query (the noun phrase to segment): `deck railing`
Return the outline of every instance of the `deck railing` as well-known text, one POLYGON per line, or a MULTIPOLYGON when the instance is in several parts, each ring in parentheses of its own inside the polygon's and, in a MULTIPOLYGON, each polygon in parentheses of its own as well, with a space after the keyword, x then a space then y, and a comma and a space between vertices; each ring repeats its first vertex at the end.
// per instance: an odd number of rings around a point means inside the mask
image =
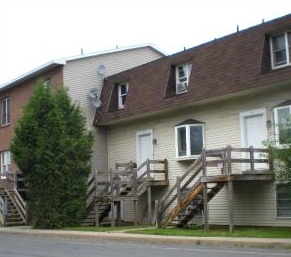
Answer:
MULTIPOLYGON (((202 193, 202 186, 201 179, 210 176, 217 176, 216 181, 222 180, 227 176, 234 174, 241 174, 252 173, 250 174, 266 173, 273 170, 272 162, 268 158, 268 149, 263 149, 250 147, 248 148, 235 148, 228 146, 224 148, 207 150, 208 149, 203 149, 200 157, 195 160, 187 169, 182 176, 176 178, 176 183, 172 186, 164 197, 160 201, 156 201, 156 215, 157 225, 161 226, 157 223, 162 222, 164 213, 169 213, 175 202, 179 205, 187 196, 189 201, 189 196, 185 195, 183 197, 183 192, 189 187, 192 189, 196 189, 202 193), (264 166, 259 166, 260 164, 264 164, 264 166)), ((207 192, 203 193, 207 195, 207 192)))

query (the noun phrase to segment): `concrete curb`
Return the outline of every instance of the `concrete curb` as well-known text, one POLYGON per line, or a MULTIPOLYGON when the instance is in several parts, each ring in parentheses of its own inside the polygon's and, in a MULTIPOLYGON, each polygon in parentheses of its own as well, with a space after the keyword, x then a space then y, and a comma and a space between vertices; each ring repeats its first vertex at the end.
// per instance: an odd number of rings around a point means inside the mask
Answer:
POLYGON ((0 229, 0 233, 20 234, 44 236, 59 237, 74 238, 87 239, 101 241, 109 241, 125 243, 132 243, 165 244, 200 245, 232 246, 235 247, 255 247, 272 248, 291 249, 291 239, 263 238, 243 238, 221 237, 197 237, 175 236, 146 235, 136 234, 129 234, 121 231, 99 232, 65 231, 67 230, 40 230, 23 227, 22 228, 16 227, 4 227, 0 229))

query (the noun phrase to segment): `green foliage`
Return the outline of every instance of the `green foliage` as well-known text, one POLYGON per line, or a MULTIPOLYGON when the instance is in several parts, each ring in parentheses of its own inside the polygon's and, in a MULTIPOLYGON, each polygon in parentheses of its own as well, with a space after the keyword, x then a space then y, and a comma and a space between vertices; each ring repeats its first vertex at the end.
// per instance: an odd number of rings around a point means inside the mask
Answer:
POLYGON ((278 181, 286 183, 291 184, 291 117, 289 116, 290 117, 285 117, 285 122, 279 128, 279 141, 280 145, 278 145, 278 142, 270 141, 265 142, 265 144, 268 148, 268 153, 271 160, 272 158, 274 165, 274 169, 276 177, 278 181))
POLYGON ((80 224, 85 208, 87 186, 86 181, 91 169, 90 159, 92 152, 92 137, 85 131, 85 119, 79 106, 71 102, 66 90, 62 87, 51 93, 50 87, 44 87, 40 81, 32 97, 24 109, 23 116, 17 125, 11 147, 13 158, 19 168, 23 172, 25 180, 28 184, 28 204, 32 222, 35 227, 40 228, 59 228, 69 226, 74 226, 80 224))

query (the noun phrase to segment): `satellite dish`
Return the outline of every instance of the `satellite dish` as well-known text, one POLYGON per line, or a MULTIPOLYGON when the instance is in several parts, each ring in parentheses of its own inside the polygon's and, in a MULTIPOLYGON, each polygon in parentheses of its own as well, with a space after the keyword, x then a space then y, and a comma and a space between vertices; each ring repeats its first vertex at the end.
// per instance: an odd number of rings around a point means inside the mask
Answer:
POLYGON ((100 94, 100 93, 98 89, 96 88, 94 88, 90 90, 88 94, 88 95, 91 100, 92 104, 95 108, 99 108, 100 107, 102 103, 100 99, 99 100, 100 94))
POLYGON ((103 76, 105 75, 106 71, 106 67, 102 64, 98 66, 97 71, 98 75, 103 76))
POLYGON ((99 108, 101 106, 102 102, 99 98, 95 99, 90 100, 92 101, 92 104, 95 108, 99 108))

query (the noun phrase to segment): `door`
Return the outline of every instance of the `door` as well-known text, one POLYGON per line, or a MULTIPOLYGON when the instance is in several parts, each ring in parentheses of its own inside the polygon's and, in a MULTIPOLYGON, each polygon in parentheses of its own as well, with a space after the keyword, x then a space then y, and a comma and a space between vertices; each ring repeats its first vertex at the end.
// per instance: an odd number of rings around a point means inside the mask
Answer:
MULTIPOLYGON (((268 139, 267 138, 267 131, 266 114, 266 110, 264 109, 258 109, 246 112, 245 112, 241 114, 242 139, 242 146, 247 148, 251 146, 255 148, 264 148, 263 142, 268 139)), ((255 169, 265 169, 267 168, 267 164, 263 163, 258 163, 256 164, 255 165, 255 169)), ((254 158, 258 159, 262 157, 260 153, 255 153, 254 158)))
MULTIPOLYGON (((137 148, 137 166, 141 165, 147 158, 152 159, 153 159, 153 131, 151 130, 145 130, 143 131, 137 132, 136 136, 137 148)), ((146 165, 143 169, 138 172, 138 176, 140 176, 146 169, 146 165)))

